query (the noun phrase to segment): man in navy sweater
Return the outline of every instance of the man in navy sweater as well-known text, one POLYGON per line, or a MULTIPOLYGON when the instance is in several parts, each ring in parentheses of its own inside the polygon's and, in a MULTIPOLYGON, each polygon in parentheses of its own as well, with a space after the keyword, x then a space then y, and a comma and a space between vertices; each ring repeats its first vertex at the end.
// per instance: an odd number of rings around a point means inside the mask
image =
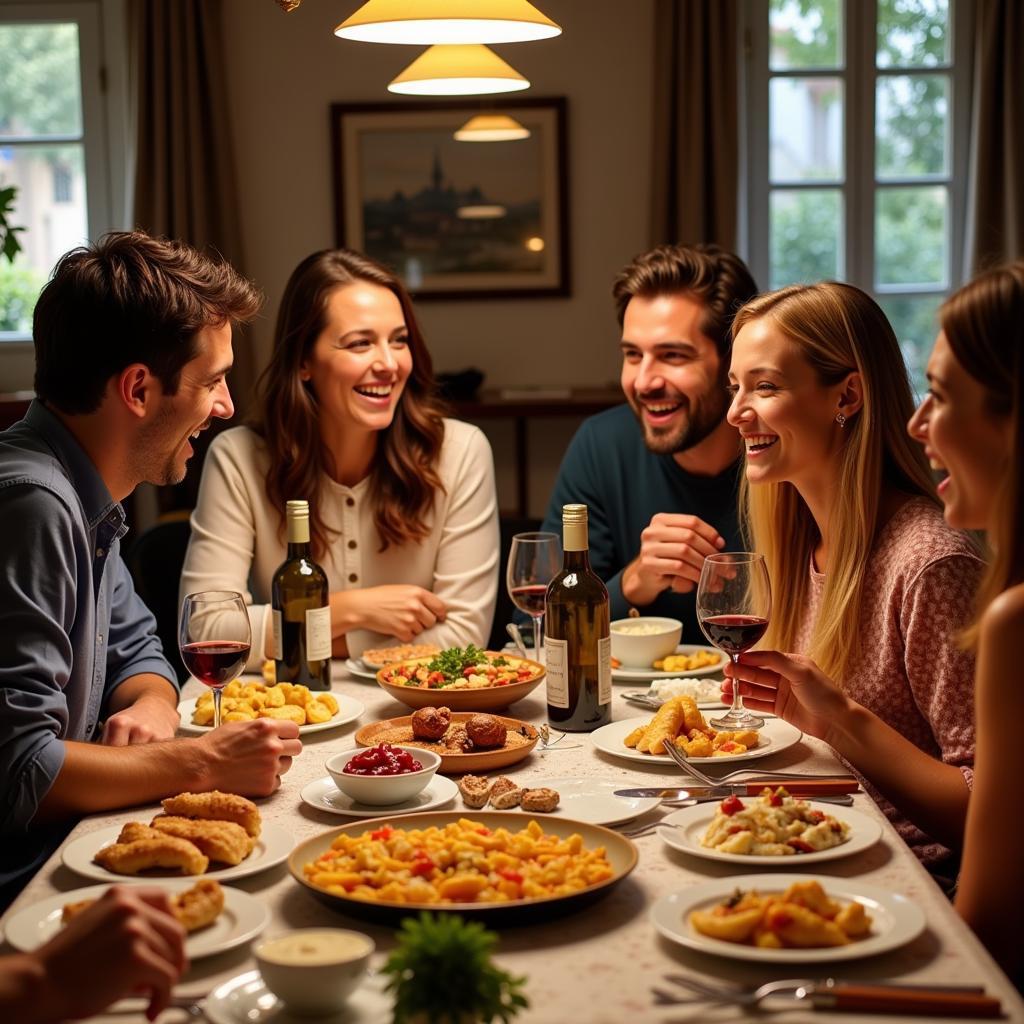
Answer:
POLYGON ((718 550, 738 550, 741 546, 737 521, 737 489, 742 469, 740 435, 726 421, 732 319, 738 309, 758 292, 749 270, 737 256, 712 245, 663 245, 635 258, 616 279, 613 294, 622 331, 622 387, 627 403, 587 419, 576 433, 563 460, 542 528, 560 534, 562 505, 575 501, 589 505, 590 563, 609 588, 612 619, 624 617, 632 606, 644 613, 681 619, 684 643, 705 643, 695 615, 695 592, 704 557, 718 550))

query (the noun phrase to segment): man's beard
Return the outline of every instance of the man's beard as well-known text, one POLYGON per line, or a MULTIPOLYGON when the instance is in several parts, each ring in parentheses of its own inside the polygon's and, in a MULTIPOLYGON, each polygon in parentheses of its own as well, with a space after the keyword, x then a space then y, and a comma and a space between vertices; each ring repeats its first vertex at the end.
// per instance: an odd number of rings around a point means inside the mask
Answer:
POLYGON ((177 456, 184 440, 176 432, 182 428, 173 424, 173 413, 160 418, 138 439, 135 458, 137 479, 159 486, 170 486, 180 483, 186 475, 187 466, 178 465, 177 456), (167 450, 175 441, 179 443, 171 450, 167 450))
POLYGON ((692 402, 683 396, 679 396, 682 406, 681 422, 669 427, 661 428, 652 427, 645 421, 641 404, 636 398, 630 398, 629 403, 641 426, 645 445, 653 454, 670 455, 686 451, 694 447, 710 436, 723 420, 728 409, 729 397, 723 385, 716 385, 692 402))

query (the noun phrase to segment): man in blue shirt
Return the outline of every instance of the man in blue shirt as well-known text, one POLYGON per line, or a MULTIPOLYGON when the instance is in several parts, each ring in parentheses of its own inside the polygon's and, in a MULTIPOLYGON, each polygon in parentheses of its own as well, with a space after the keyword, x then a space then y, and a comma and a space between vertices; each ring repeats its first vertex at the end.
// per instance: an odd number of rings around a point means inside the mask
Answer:
POLYGON ((261 304, 260 294, 227 264, 184 245, 135 232, 108 235, 94 246, 74 250, 61 258, 34 311, 37 397, 24 418, 0 437, 0 695, 0 907, 81 814, 154 801, 184 790, 222 789, 245 795, 268 796, 301 748, 294 723, 233 723, 195 740, 172 740, 178 724, 176 677, 156 637, 153 617, 138 598, 120 554, 120 540, 127 529, 121 502, 143 480, 162 485, 181 481, 198 432, 234 412, 225 378, 232 365, 232 326, 253 319, 261 304))
POLYGON ((561 534, 561 509, 565 503, 582 502, 589 506, 590 563, 609 588, 612 619, 624 617, 632 606, 647 614, 681 619, 685 643, 705 642, 696 620, 695 591, 705 556, 719 550, 741 548, 737 519, 737 491, 741 469, 740 435, 724 420, 729 403, 727 387, 733 315, 758 290, 747 268, 737 256, 712 245, 663 245, 637 257, 617 277, 613 290, 622 336, 622 386, 627 404, 596 415, 581 425, 564 457, 542 528, 561 534))

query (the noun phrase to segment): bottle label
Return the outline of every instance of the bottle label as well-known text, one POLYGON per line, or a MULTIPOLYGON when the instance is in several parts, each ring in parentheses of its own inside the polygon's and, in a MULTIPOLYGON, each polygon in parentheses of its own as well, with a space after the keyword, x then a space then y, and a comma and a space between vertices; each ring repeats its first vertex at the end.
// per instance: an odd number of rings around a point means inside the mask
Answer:
POLYGON ((272 616, 273 646, 273 659, 279 662, 283 660, 283 642, 282 615, 280 609, 272 609, 272 616))
POLYGON ((612 690, 611 679, 611 644, 610 637, 605 637, 598 640, 598 703, 603 706, 611 703, 612 690))
POLYGON ((305 615, 306 639, 306 655, 308 661, 315 661, 331 659, 332 650, 330 606, 328 605, 320 608, 306 610, 305 615))
POLYGON ((547 703, 552 706, 564 709, 569 709, 569 693, 567 667, 567 641, 555 639, 545 636, 545 648, 547 703))

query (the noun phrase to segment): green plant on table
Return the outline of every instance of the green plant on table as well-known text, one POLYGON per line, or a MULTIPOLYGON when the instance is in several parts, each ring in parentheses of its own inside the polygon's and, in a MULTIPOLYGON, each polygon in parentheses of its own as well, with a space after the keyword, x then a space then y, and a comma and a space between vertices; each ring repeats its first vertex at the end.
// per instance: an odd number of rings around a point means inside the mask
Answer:
POLYGON ((475 922, 469 924, 457 915, 440 914, 435 916, 425 912, 417 918, 405 918, 397 935, 398 944, 382 969, 389 977, 386 988, 395 996, 393 1023, 400 1024, 423 1021, 427 1024, 463 1024, 498 1021, 506 1024, 529 1003, 521 991, 526 979, 515 977, 491 963, 491 954, 498 941, 497 935, 475 922))

